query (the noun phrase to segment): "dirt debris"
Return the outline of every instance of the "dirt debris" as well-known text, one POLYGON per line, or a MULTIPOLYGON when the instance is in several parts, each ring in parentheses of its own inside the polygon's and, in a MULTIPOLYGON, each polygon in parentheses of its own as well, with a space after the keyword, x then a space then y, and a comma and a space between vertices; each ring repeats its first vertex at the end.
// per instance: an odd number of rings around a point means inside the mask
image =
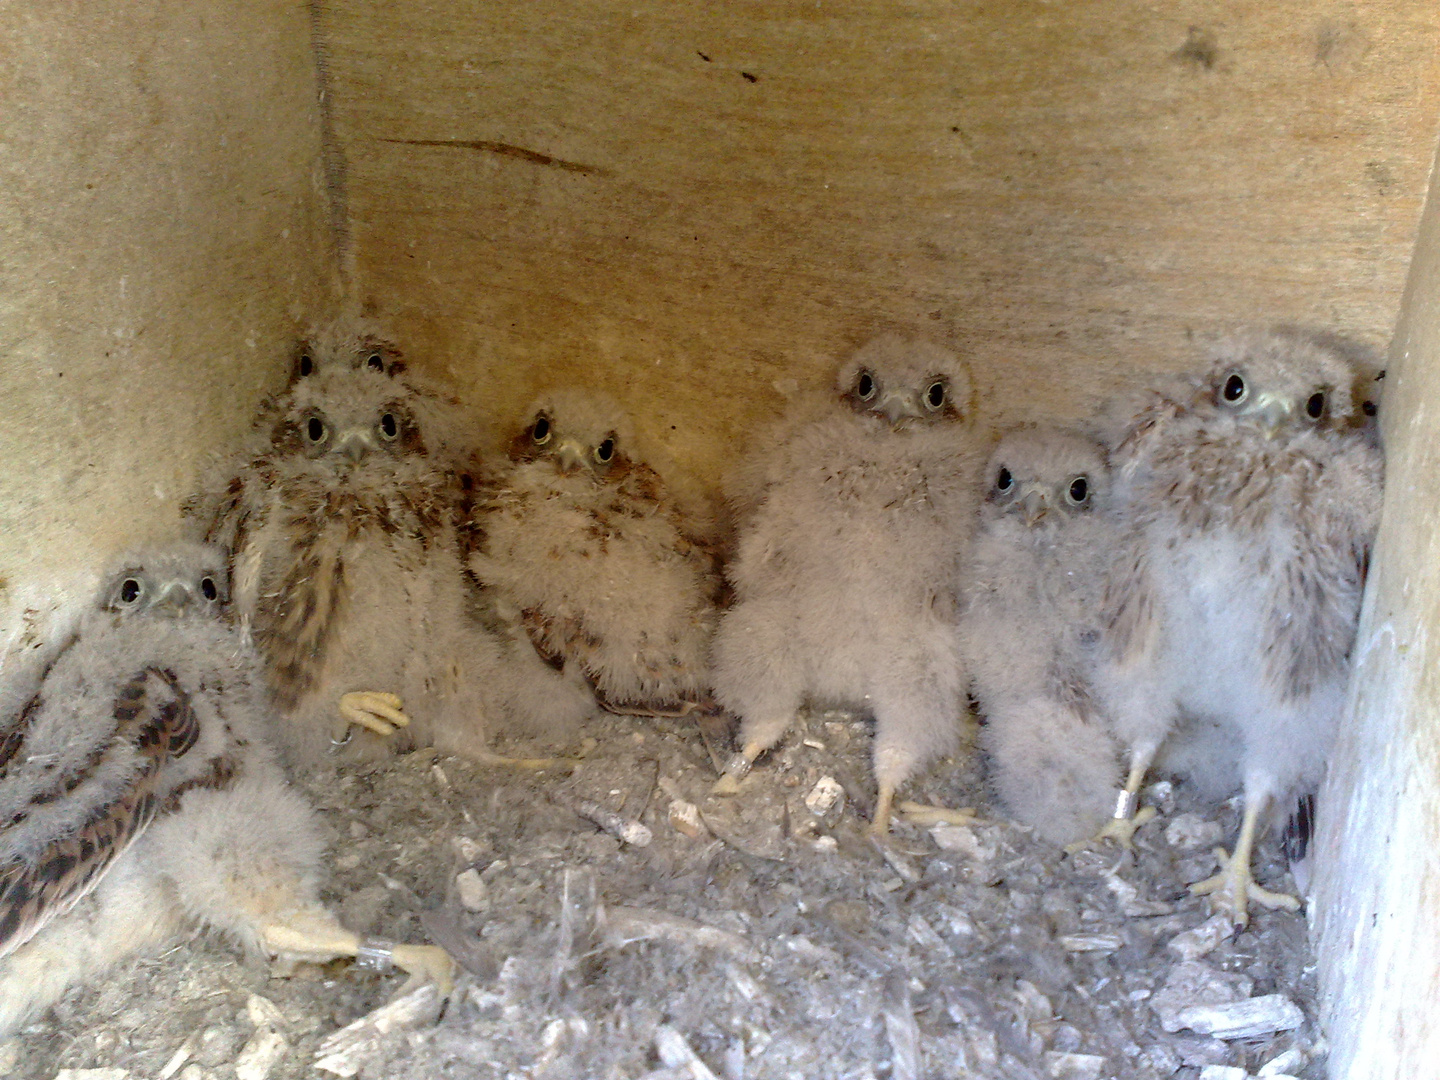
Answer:
MULTIPOLYGON (((849 714, 815 712, 759 764, 733 799, 710 797, 715 772, 700 734, 684 719, 602 718, 572 758, 535 773, 484 767, 427 753, 316 777, 303 785, 329 826, 333 875, 326 897, 356 931, 401 941, 433 940, 451 950, 464 972, 448 1005, 402 998, 378 1014, 403 981, 340 963, 278 971, 208 936, 120 967, 103 984, 72 991, 51 1013, 0 1049, 0 1076, 18 1079, 292 1080, 302 1077, 660 1080, 664 1078, 892 1080, 1198 1079, 1202 1075, 1323 1077, 1324 1063, 1304 915, 1258 910, 1245 930, 1228 935, 1184 886, 1216 869, 1210 844, 1237 828, 1238 811, 1189 803, 1183 787, 1162 782, 1146 790, 1162 816, 1138 832, 1133 856, 1108 845, 1069 856, 1003 820, 985 793, 981 763, 969 753, 912 783, 890 840, 877 846, 864 833, 875 792, 868 775, 869 724, 849 714), (1238 1005, 1246 1018, 1265 1009, 1289 1029, 1224 1040, 1179 1025, 1238 1005), (977 814, 925 814, 924 807, 975 807, 977 814)), ((1287 883, 1277 846, 1267 839, 1255 858, 1260 881, 1287 883)))

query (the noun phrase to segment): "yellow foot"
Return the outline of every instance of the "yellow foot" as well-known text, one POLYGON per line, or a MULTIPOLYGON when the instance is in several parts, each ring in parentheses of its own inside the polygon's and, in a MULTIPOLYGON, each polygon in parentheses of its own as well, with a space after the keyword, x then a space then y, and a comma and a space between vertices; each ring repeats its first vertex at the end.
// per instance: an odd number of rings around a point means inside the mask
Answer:
POLYGON ((921 804, 911 801, 902 801, 896 806, 908 822, 923 827, 928 827, 940 824, 959 825, 982 824, 983 820, 978 818, 974 809, 968 807, 956 809, 921 804))
POLYGON ((741 782, 748 774, 754 762, 763 751, 762 747, 755 743, 747 743, 739 753, 733 755, 726 763, 719 780, 712 786, 710 794, 717 796, 733 796, 739 792, 741 782))
POLYGON ((1220 873, 1189 886, 1192 895, 1209 895, 1213 912, 1227 915, 1236 926, 1245 926, 1248 922, 1248 905, 1253 902, 1269 909, 1299 910, 1301 903, 1299 899, 1291 895, 1269 891, 1256 884, 1251 876, 1248 855, 1243 859, 1229 855, 1223 848, 1217 848, 1214 853, 1224 866, 1220 873))
POLYGON ((391 954, 392 963, 408 973, 409 977, 397 996, 402 996, 426 983, 433 983, 439 990, 442 997, 449 997, 454 985, 455 963, 446 951, 436 946, 408 945, 394 945, 391 954))
POLYGON ((894 793, 893 785, 880 784, 877 799, 872 821, 867 830, 870 836, 877 838, 888 837, 890 826, 894 793))
POLYGON ((1139 809, 1131 818, 1111 818, 1103 828, 1093 837, 1067 845, 1065 849, 1066 853, 1072 855, 1080 851, 1100 845, 1107 839, 1115 840, 1125 851, 1133 850, 1133 836, 1140 827, 1157 816, 1157 812, 1153 807, 1147 806, 1139 809))
POLYGON ((332 742, 340 746, 349 741, 352 726, 362 727, 382 737, 392 736, 398 728, 409 725, 410 719, 401 711, 402 699, 393 693, 364 691, 343 694, 339 702, 340 718, 336 721, 332 735, 332 742))

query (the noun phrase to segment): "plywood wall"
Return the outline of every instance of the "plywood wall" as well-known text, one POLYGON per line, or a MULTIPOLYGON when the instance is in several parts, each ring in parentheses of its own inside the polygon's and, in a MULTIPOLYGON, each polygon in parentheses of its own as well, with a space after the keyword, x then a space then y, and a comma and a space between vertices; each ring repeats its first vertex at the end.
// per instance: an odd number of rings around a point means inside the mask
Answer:
POLYGON ((741 3, 467 0, 439 3, 350 0, 325 7, 336 130, 346 160, 356 288, 364 301, 393 322, 421 360, 449 370, 478 406, 513 414, 534 382, 583 381, 619 391, 679 456, 711 471, 752 426, 775 413, 788 386, 819 381, 835 354, 880 325, 920 329, 970 355, 992 416, 1079 412, 1136 368, 1185 364, 1196 337, 1245 321, 1313 321, 1383 345, 1393 324, 1440 117, 1440 23, 1431 0, 1327 4, 1305 0, 972 4, 941 0, 772 0, 741 3))
POLYGON ((1388 458, 1384 515, 1356 651, 1356 676, 1322 799, 1317 846, 1316 926, 1327 1030, 1332 1044, 1331 1076, 1348 1080, 1391 1080, 1434 1075, 1440 1058, 1440 805, 1440 561, 1440 451, 1435 438, 1440 390, 1440 179, 1432 187, 1392 349, 1386 389, 1384 427, 1388 458))
POLYGON ((293 331, 333 287, 309 13, 287 0, 135 0, 121 4, 6 3, 0 9, 0 432, 0 684, 12 676, 2 659, 30 632, 44 635, 50 613, 89 588, 100 562, 139 539, 172 534, 198 459, 246 426, 263 387, 279 376, 293 331))

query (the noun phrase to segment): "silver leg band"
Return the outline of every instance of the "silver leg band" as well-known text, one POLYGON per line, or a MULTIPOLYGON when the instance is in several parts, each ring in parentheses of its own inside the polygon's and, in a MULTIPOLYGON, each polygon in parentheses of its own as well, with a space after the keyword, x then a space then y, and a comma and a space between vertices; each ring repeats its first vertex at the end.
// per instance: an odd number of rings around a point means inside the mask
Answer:
POLYGON ((379 939, 370 938, 363 941, 357 951, 354 963, 358 967, 385 973, 395 967, 393 957, 394 943, 379 939))
POLYGON ((730 776, 737 780, 743 779, 751 770, 753 764, 742 752, 736 752, 727 760, 723 770, 724 775, 730 776))
POLYGON ((330 739, 330 744, 332 748, 338 748, 346 746, 353 739, 354 730, 354 726, 347 726, 345 735, 343 739, 337 739, 332 735, 330 739))
POLYGON ((1138 806, 1138 793, 1122 789, 1117 792, 1113 816, 1117 820, 1129 820, 1134 817, 1138 806))

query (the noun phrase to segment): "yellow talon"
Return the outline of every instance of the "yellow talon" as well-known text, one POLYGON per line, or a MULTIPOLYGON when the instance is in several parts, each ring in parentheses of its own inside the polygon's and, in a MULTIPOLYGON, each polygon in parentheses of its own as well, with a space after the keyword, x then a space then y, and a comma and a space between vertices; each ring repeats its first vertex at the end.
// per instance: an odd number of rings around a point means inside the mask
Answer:
POLYGON ((1188 887, 1192 895, 1210 895, 1212 909, 1229 917, 1236 926, 1248 924, 1248 906, 1251 901, 1270 909, 1299 910, 1302 901, 1293 896, 1264 889, 1253 881, 1250 867, 1254 840, 1260 816, 1268 799, 1247 799, 1239 837, 1233 855, 1220 848, 1215 849, 1215 855, 1222 865, 1221 871, 1213 876, 1188 887))
POLYGON ((394 964, 408 973, 409 977, 401 989, 400 996, 428 982, 436 984, 442 998, 449 997, 453 989, 456 964, 446 951, 436 946, 410 945, 394 945, 391 956, 394 964))
POLYGON ((974 809, 968 807, 956 809, 921 804, 911 801, 902 801, 896 806, 909 822, 922 827, 927 827, 939 824, 964 825, 981 823, 974 809))
POLYGON ((336 721, 333 739, 337 744, 348 741, 351 725, 360 726, 382 737, 392 736, 398 728, 407 726, 411 721, 401 709, 402 703, 400 696, 386 692, 358 691, 342 695, 339 702, 340 719, 336 721))

